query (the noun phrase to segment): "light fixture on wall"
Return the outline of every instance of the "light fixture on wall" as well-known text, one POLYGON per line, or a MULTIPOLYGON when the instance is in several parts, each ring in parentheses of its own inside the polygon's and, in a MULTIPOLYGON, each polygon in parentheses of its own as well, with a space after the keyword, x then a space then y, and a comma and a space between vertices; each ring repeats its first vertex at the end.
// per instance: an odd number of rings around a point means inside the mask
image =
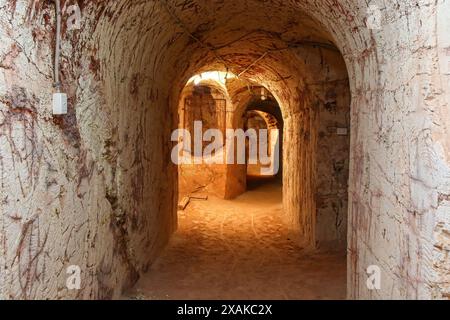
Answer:
POLYGON ((209 72, 204 72, 200 74, 198 74, 190 78, 187 83, 192 83, 196 86, 200 84, 201 82, 206 81, 213 81, 221 85, 222 86, 226 86, 227 81, 236 77, 235 75, 227 71, 228 72, 216 71, 207 71, 209 72))
POLYGON ((263 101, 267 100, 267 98, 266 91, 264 87, 262 87, 261 90, 261 100, 263 101))
POLYGON ((199 85, 201 83, 202 79, 202 75, 197 75, 199 76, 194 77, 194 80, 193 81, 195 86, 199 85))

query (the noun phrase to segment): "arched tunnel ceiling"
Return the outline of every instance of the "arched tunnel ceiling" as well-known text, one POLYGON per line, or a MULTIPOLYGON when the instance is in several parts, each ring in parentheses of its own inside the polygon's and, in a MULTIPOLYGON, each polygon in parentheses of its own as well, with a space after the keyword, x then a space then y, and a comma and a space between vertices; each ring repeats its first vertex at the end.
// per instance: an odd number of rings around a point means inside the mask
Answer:
POLYGON ((282 81, 291 68, 291 64, 297 64, 296 58, 288 52, 293 49, 303 47, 321 47, 331 50, 337 50, 324 28, 310 17, 296 8, 280 1, 217 1, 213 2, 197 1, 191 1, 189 6, 184 3, 161 1, 160 3, 172 19, 172 23, 190 37, 192 45, 200 47, 203 51, 193 68, 210 69, 214 66, 221 69, 227 69, 240 76, 262 81, 257 77, 264 74, 270 79, 276 81, 282 81))
MULTIPOLYGON (((122 0, 104 8, 101 1, 89 5, 91 14, 95 16, 94 35, 98 40, 93 43, 103 57, 101 63, 113 73, 129 73, 133 70, 137 70, 150 80, 158 79, 160 85, 179 94, 187 80, 196 73, 213 70, 231 71, 242 79, 252 81, 263 85, 273 92, 283 109, 299 96, 303 95, 304 84, 316 80, 316 70, 313 70, 307 60, 314 56, 329 55, 337 56, 335 64, 346 73, 345 64, 331 36, 322 24, 304 12, 305 8, 316 9, 314 2, 264 1, 251 0, 243 1, 136 1, 122 0)), ((333 5, 322 3, 323 9, 333 5)))

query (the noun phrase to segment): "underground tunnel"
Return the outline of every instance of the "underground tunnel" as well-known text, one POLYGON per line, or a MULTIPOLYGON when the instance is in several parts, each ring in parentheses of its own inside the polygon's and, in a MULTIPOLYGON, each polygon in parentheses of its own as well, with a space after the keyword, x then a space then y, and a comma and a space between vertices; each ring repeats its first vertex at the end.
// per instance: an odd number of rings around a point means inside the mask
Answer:
MULTIPOLYGON (((449 78, 450 74, 450 3, 446 1, 268 0, 188 0, 46 1, 0 0, 0 165, 1 169, 0 230, 0 299, 114 299, 140 297, 147 299, 183 298, 206 299, 448 299, 450 295, 450 214, 449 78), (175 129, 193 129, 195 121, 203 122, 203 130, 262 129, 279 133, 280 171, 263 177, 250 173, 262 165, 238 164, 175 164, 171 156, 176 142, 171 139, 175 129), (67 114, 52 115, 53 93, 67 94, 67 114), (368 271, 375 267, 381 275, 380 287, 367 286, 368 271), (72 289, 67 286, 68 268, 79 271, 79 288, 72 289), (373 6, 382 19, 382 27, 373 26, 373 6), (81 24, 69 23, 74 11, 81 24)), ((225 146, 216 150, 216 155, 234 153, 225 146)))

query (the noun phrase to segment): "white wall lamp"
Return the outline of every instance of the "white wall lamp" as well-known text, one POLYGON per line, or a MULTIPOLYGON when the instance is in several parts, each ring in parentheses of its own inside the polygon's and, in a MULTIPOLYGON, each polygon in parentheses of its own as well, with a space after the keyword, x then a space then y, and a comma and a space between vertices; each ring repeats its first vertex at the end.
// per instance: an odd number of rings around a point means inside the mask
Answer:
POLYGON ((262 101, 266 101, 267 99, 266 91, 264 87, 262 87, 261 90, 261 99, 262 101))

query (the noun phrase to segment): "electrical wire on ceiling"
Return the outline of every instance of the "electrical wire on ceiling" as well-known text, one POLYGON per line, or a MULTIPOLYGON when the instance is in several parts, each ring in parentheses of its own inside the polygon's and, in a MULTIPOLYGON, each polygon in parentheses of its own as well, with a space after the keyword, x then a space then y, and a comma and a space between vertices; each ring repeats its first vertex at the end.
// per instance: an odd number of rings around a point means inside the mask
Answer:
POLYGON ((163 5, 165 9, 172 18, 176 23, 189 37, 195 41, 202 47, 212 52, 217 61, 219 61, 224 66, 226 70, 226 74, 225 79, 227 79, 227 76, 230 71, 234 73, 237 79, 242 80, 247 83, 247 88, 251 94, 253 94, 250 83, 246 80, 241 78, 241 76, 253 67, 257 63, 263 59, 269 52, 267 52, 253 62, 241 72, 235 74, 232 69, 224 59, 217 53, 217 49, 210 45, 205 43, 197 37, 191 33, 185 24, 181 20, 172 10, 172 9, 166 0, 159 0, 163 5))
POLYGON ((206 44, 197 37, 191 33, 187 27, 173 11, 167 1, 168 0, 160 0, 166 10, 176 23, 189 37, 195 41, 204 48, 209 50, 220 63, 223 64, 227 71, 231 70, 226 61, 219 55, 217 53, 215 48, 208 44, 206 44))
POLYGON ((54 86, 58 93, 61 89, 60 77, 59 72, 60 74, 60 66, 61 44, 61 5, 60 0, 54 0, 56 12, 56 37, 55 44, 54 71, 54 86))
POLYGON ((264 54, 263 54, 253 62, 249 65, 241 72, 236 76, 239 77, 246 73, 248 71, 255 65, 266 57, 269 53, 267 50, 264 54))
MULTIPOLYGON (((293 49, 305 46, 321 47, 326 49, 339 51, 336 47, 331 44, 309 41, 300 41, 300 42, 289 44, 285 47, 281 48, 270 49, 265 52, 251 63, 242 71, 235 74, 237 79, 243 80, 247 83, 247 87, 249 91, 253 94, 250 83, 241 77, 246 73, 254 66, 259 62, 263 60, 266 56, 273 52, 278 52, 286 50, 293 49)), ((217 49, 209 44, 204 43, 203 41, 191 33, 186 25, 181 20, 173 11, 167 0, 160 0, 168 14, 170 15, 175 22, 189 37, 195 41, 202 47, 208 50, 213 54, 217 61, 224 65, 228 76, 229 71, 233 72, 233 71, 226 61, 217 53, 217 49)), ((227 76, 224 78, 227 79, 227 76)))
POLYGON ((175 22, 184 32, 186 34, 192 39, 197 42, 200 46, 210 51, 214 56, 216 60, 224 66, 226 70, 226 74, 225 79, 227 79, 228 74, 230 71, 235 74, 237 79, 244 81, 246 84, 247 89, 251 95, 255 95, 251 89, 251 85, 250 82, 239 77, 246 72, 254 65, 265 57, 259 57, 256 61, 252 63, 242 72, 234 73, 232 69, 228 64, 217 52, 216 48, 210 45, 205 43, 197 37, 191 33, 187 26, 181 20, 172 10, 172 9, 166 0, 160 0, 168 14, 170 15, 175 22))

